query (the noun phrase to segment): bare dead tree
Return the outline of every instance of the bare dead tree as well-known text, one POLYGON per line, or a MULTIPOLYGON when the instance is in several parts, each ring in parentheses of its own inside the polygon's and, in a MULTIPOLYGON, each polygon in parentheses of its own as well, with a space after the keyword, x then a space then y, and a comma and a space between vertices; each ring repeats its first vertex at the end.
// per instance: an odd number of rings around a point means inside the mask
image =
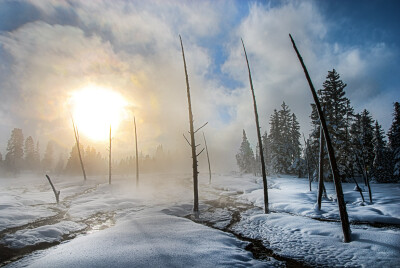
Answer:
POLYGON ((303 137, 306 148, 305 151, 305 157, 307 168, 308 174, 309 186, 309 190, 312 191, 312 186, 311 182, 312 180, 312 176, 311 174, 309 161, 308 154, 308 149, 309 145, 308 140, 306 141, 304 134, 303 132, 303 137))
MULTIPOLYGON (((372 198, 372 193, 369 181, 370 181, 369 174, 365 162, 365 158, 362 152, 360 153, 361 157, 359 157, 356 153, 356 157, 359 168, 362 172, 362 175, 364 179, 365 183, 365 184, 368 188, 370 202, 371 204, 373 203, 372 198), (361 158, 361 162, 360 160, 361 158)), ((355 179, 354 180, 355 182, 355 179)), ((361 191, 361 188, 360 189, 361 191)))
POLYGON ((322 127, 320 129, 320 143, 319 162, 319 178, 318 191, 318 195, 317 199, 318 209, 321 210, 322 197, 324 186, 324 167, 323 163, 324 155, 324 142, 325 144, 324 137, 322 127))
POLYGON ((207 144, 204 132, 202 133, 203 135, 205 145, 206 153, 208 162, 209 174, 209 184, 211 184, 211 169, 209 155, 207 144))
POLYGON ((80 149, 80 145, 78 129, 77 128, 71 115, 72 124, 73 124, 75 138, 77 147, 78 153, 79 158, 82 171, 85 182, 86 180, 86 174, 82 158, 80 149))
POLYGON ((138 154, 138 147, 137 138, 137 134, 136 121, 134 116, 134 121, 135 135, 135 139, 136 155, 136 185, 138 188, 139 184, 139 171, 138 154))
POLYGON ((264 158, 262 141, 261 137, 260 130, 258 115, 256 101, 253 85, 251 75, 248 59, 244 44, 243 39, 241 39, 244 51, 246 61, 248 70, 248 74, 249 78, 251 92, 252 94, 254 110, 255 115, 255 119, 257 134, 258 138, 259 150, 261 164, 261 168, 263 180, 264 195, 264 199, 265 213, 269 213, 268 202, 268 193, 267 184, 266 171, 264 158))
POLYGON ((340 216, 342 225, 342 229, 344 237, 344 242, 351 242, 351 232, 349 223, 348 216, 341 183, 339 175, 339 171, 337 165, 333 147, 331 141, 326 123, 317 94, 302 58, 299 52, 291 35, 289 34, 293 47, 301 64, 313 96, 317 109, 319 117, 323 131, 326 142, 327 149, 333 176, 338 201, 339 211, 340 216))
POLYGON ((112 146, 111 141, 112 140, 111 137, 111 126, 110 124, 109 139, 109 184, 111 184, 111 166, 112 162, 111 157, 111 151, 112 147, 110 146, 112 146))
POLYGON ((195 142, 195 133, 205 126, 208 122, 206 123, 196 130, 194 130, 193 117, 191 102, 189 80, 187 70, 185 57, 183 45, 181 36, 179 35, 182 53, 184 68, 186 81, 187 91, 188 104, 189 120, 189 124, 190 128, 189 132, 190 136, 190 141, 183 135, 186 140, 191 148, 192 155, 193 179, 194 201, 194 205, 193 212, 199 212, 198 189, 198 164, 197 157, 203 152, 204 148, 197 154, 196 149, 197 146, 195 142))
POLYGON ((46 174, 46 176, 52 188, 55 195, 56 200, 57 204, 59 203, 59 199, 60 191, 56 191, 56 190, 49 176, 46 174))

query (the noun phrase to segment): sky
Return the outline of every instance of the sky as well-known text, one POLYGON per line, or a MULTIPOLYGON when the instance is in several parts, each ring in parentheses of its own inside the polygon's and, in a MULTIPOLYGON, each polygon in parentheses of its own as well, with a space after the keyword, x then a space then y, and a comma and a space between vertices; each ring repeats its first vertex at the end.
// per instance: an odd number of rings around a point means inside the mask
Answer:
MULTIPOLYGON (((244 56, 240 38, 244 41, 250 62, 262 132, 269 130, 269 117, 284 101, 297 116, 303 132, 307 135, 310 131, 311 95, 302 70, 287 35, 292 34, 308 68, 315 87, 320 89, 329 70, 336 69, 347 86, 345 91, 357 113, 366 108, 387 132, 392 120, 393 102, 399 101, 398 79, 400 56, 398 29, 400 25, 397 15, 400 5, 400 1, 330 1, 223 1, 82 1, 31 0, 21 1, 1 0, 0 6, 0 151, 4 158, 7 141, 13 128, 22 128, 24 135, 40 141, 42 151, 49 140, 53 140, 66 158, 74 142, 69 101, 73 92, 92 85, 117 91, 129 103, 113 138, 115 151, 119 156, 134 155, 133 116, 137 121, 140 150, 147 154, 153 154, 157 145, 162 144, 165 150, 186 152, 190 158, 190 150, 182 136, 189 129, 185 79, 179 40, 181 34, 185 51, 192 97, 193 112, 196 127, 208 122, 205 131, 212 161, 218 170, 235 169, 235 155, 239 148, 244 128, 254 149, 256 142, 256 132, 252 102, 244 56)), ((86 145, 92 145, 102 152, 106 152, 107 141, 94 141, 82 133, 81 142, 86 145)))

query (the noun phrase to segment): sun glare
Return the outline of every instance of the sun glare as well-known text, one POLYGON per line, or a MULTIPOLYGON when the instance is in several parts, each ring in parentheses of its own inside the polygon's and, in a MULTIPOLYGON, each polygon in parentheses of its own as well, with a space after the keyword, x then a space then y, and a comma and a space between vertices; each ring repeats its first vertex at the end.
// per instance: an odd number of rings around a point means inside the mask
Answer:
POLYGON ((118 93, 110 89, 99 87, 100 86, 90 85, 78 91, 73 92, 69 101, 72 115, 79 132, 91 139, 96 141, 105 140, 109 137, 109 128, 112 127, 112 132, 115 132, 122 120, 126 115, 126 111, 127 101, 118 93))

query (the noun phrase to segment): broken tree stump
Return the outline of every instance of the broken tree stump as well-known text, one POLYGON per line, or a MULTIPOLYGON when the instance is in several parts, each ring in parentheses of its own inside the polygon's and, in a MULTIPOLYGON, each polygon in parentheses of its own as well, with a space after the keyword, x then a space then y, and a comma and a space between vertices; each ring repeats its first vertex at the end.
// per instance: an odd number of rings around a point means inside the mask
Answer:
POLYGON ((56 190, 49 176, 46 174, 46 176, 52 188, 56 198, 57 204, 59 203, 59 199, 60 191, 56 191, 56 190))

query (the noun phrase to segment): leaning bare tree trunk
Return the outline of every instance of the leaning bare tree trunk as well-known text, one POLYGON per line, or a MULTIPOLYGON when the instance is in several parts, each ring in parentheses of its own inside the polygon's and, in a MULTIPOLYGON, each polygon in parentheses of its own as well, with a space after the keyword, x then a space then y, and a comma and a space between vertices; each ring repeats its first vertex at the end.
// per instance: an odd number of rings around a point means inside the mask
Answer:
POLYGON ((190 143, 192 154, 193 179, 194 191, 194 205, 193 209, 194 213, 199 211, 198 190, 198 175, 197 156, 196 152, 195 135, 193 123, 193 117, 191 103, 190 91, 188 75, 187 70, 185 57, 183 45, 182 40, 180 35, 180 40, 183 59, 186 82, 187 90, 188 106, 189 116, 190 132, 189 130, 190 136, 190 143))
POLYGON ((319 117, 323 130, 325 138, 331 167, 337 196, 340 216, 342 224, 342 229, 344 236, 344 242, 351 242, 351 232, 349 223, 348 216, 341 183, 339 175, 339 171, 337 165, 333 147, 331 141, 328 130, 324 115, 323 115, 320 103, 318 97, 307 70, 302 58, 299 52, 291 35, 289 34, 294 49, 296 53, 304 71, 307 80, 311 90, 317 109, 319 117))
POLYGON ((269 213, 268 202, 268 195, 267 182, 265 164, 264 158, 262 141, 260 131, 258 115, 256 101, 253 85, 251 75, 248 59, 244 44, 243 39, 241 39, 244 51, 246 61, 248 70, 250 86, 252 94, 255 117, 256 126, 258 139, 260 158, 261 164, 261 168, 263 180, 264 194, 264 199, 265 213, 269 213))
POLYGON ((111 126, 110 124, 109 140, 109 184, 111 184, 111 162, 112 164, 111 155, 111 148, 112 150, 111 145, 111 126))
POLYGON ((56 191, 56 190, 49 176, 46 174, 46 176, 52 188, 55 195, 57 204, 59 203, 59 199, 60 191, 56 191))
POLYGON ((138 155, 138 148, 137 137, 137 133, 135 117, 134 118, 135 135, 136 157, 136 185, 138 188, 139 184, 139 172, 138 155))
POLYGON ((310 170, 309 162, 308 157, 308 140, 307 143, 304 136, 304 132, 303 134, 303 137, 306 148, 306 156, 305 154, 307 169, 308 173, 309 185, 309 190, 312 191, 312 183, 311 185, 312 178, 310 170))
POLYGON ((323 194, 324 184, 324 180, 323 182, 324 176, 324 169, 323 165, 324 151, 324 142, 325 144, 324 137, 322 127, 320 129, 320 145, 319 164, 319 175, 318 194, 317 202, 318 206, 318 209, 321 210, 322 194, 323 194))
POLYGON ((209 171, 209 184, 211 184, 211 169, 209 155, 207 144, 204 132, 203 131, 203 136, 205 144, 206 151, 208 163, 209 171))
POLYGON ((81 167, 83 174, 85 182, 86 180, 86 174, 80 150, 79 135, 77 128, 75 125, 73 118, 71 118, 72 120, 76 142, 78 153, 79 158, 81 167))

